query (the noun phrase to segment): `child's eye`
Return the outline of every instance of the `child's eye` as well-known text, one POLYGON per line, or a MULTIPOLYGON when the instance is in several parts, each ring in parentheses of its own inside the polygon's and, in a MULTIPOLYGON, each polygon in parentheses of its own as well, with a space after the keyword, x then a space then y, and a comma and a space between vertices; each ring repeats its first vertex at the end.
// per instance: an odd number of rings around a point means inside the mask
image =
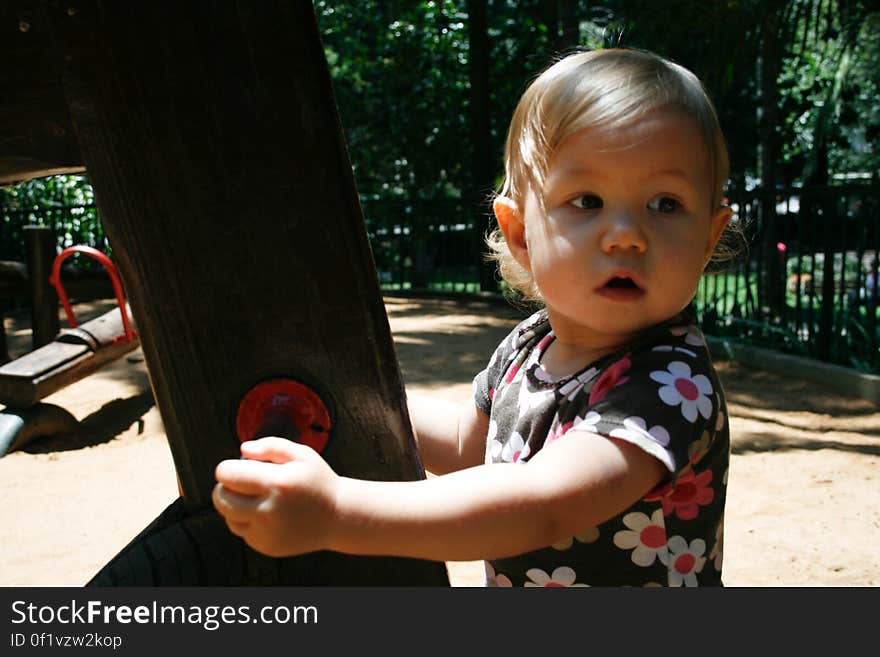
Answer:
POLYGON ((602 199, 595 195, 589 194, 584 194, 576 197, 570 200, 569 204, 577 208, 585 210, 595 210, 603 207, 603 203, 602 199))
POLYGON ((650 201, 647 206, 650 210, 661 213, 673 213, 681 209, 682 207, 681 203, 675 199, 667 196, 658 196, 650 201))

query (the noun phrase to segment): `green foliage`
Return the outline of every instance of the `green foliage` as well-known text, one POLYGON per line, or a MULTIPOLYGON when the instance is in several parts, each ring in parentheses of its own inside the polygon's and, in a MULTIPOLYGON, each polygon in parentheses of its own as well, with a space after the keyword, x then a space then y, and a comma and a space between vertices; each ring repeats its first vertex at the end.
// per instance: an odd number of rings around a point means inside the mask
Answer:
POLYGON ((468 102, 467 71, 468 49, 466 15, 452 2, 393 3, 374 1, 356 3, 320 1, 316 4, 325 49, 360 193, 367 198, 395 198, 459 196, 466 183, 467 106, 468 102))
POLYGON ((95 205, 93 189, 85 176, 53 176, 28 181, 13 187, 0 188, 0 260, 14 260, 21 261, 25 259, 22 227, 29 224, 54 226, 58 247, 63 248, 76 244, 95 246, 105 252, 109 250, 95 205))
POLYGON ((812 4, 815 14, 804 12, 793 29, 792 42, 782 62, 779 82, 782 115, 781 134, 783 146, 781 163, 787 179, 824 184, 835 174, 876 173, 880 168, 874 142, 880 134, 880 110, 877 100, 880 89, 880 72, 876 64, 880 51, 880 14, 869 12, 866 4, 829 0, 805 2, 799 4, 812 4))
MULTIPOLYGON (((94 204, 94 194, 91 186, 85 176, 54 176, 27 181, 13 187, 0 188, 0 207, 13 212, 42 210, 48 208, 59 208, 73 206, 88 206, 94 204)), ((34 223, 43 223, 40 215, 34 215, 33 219, 34 223)))

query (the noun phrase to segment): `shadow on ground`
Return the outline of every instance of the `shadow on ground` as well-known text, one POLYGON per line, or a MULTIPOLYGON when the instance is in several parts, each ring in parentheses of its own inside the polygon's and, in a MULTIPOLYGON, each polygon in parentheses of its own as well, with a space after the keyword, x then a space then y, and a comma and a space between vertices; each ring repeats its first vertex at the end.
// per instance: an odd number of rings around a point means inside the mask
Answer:
POLYGON ((32 454, 37 454, 77 450, 102 444, 112 440, 138 422, 139 427, 138 434, 143 431, 143 416, 155 405, 152 394, 147 392, 124 399, 116 399, 106 403, 100 409, 81 420, 78 429, 72 434, 39 438, 25 446, 20 450, 32 454))

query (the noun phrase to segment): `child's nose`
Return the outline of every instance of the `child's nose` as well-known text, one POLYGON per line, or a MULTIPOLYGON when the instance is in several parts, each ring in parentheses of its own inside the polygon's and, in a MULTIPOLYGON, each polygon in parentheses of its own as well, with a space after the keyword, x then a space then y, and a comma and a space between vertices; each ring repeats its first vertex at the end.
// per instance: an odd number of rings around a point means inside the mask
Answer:
POLYGON ((647 241, 637 218, 627 213, 619 213, 609 218, 608 224, 601 237, 601 246, 603 251, 610 252, 614 250, 644 252, 647 246, 647 241))

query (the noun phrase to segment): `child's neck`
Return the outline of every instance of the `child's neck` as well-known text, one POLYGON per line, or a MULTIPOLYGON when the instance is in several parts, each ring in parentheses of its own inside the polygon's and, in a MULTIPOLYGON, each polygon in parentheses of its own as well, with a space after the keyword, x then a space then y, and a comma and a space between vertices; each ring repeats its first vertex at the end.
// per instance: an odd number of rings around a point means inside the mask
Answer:
POLYGON ((567 320, 558 317, 554 318, 554 314, 548 308, 549 318, 555 339, 549 344, 541 357, 542 369, 555 378, 564 377, 578 372, 604 356, 624 349, 635 341, 642 332, 640 331, 633 334, 610 334, 595 332, 572 326, 567 320))
POLYGON ((588 348, 575 344, 567 343, 559 340, 558 336, 547 347, 541 357, 541 367, 555 379, 557 379, 577 373, 604 356, 618 350, 622 345, 588 348))

